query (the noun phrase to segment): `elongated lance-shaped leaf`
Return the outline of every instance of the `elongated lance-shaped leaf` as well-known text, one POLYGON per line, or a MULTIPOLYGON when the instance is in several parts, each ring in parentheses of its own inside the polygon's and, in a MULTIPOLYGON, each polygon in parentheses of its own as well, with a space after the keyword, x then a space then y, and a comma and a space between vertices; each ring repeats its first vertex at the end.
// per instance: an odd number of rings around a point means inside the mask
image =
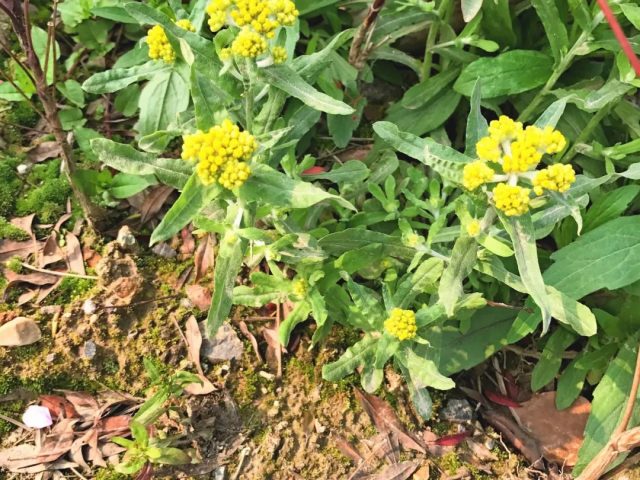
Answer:
POLYGON ((169 71, 172 67, 164 62, 150 61, 146 63, 127 68, 115 68, 107 71, 96 73, 86 80, 82 85, 83 90, 90 93, 112 93, 123 89, 127 86, 142 80, 146 80, 162 72, 169 71))
POLYGON ((210 339, 215 336, 219 328, 228 316, 233 303, 233 291, 236 279, 242 265, 244 256, 244 251, 246 242, 237 235, 233 229, 229 229, 221 239, 219 251, 216 260, 216 267, 214 273, 214 289, 212 301, 207 320, 207 329, 210 339))
POLYGON ((297 325, 307 320, 312 309, 310 304, 306 301, 298 302, 293 309, 284 320, 281 325, 278 333, 281 344, 286 347, 289 342, 291 333, 297 325))
POLYGON ((549 127, 555 128, 558 122, 562 116, 565 110, 567 102, 567 98, 562 98, 549 105, 536 121, 534 125, 540 128, 549 127))
POLYGON ((556 0, 532 0, 531 3, 536 11, 542 23, 547 36, 556 65, 560 62, 562 58, 569 48, 569 42, 567 30, 556 4, 556 0))
POLYGON ((424 357, 417 354, 412 348, 407 346, 396 353, 396 358, 405 366, 409 373, 413 385, 417 388, 430 387, 442 390, 447 390, 455 387, 455 382, 451 379, 445 376, 440 373, 436 364, 433 360, 424 357))
POLYGON ((478 141, 488 133, 488 124, 481 112, 481 79, 478 77, 473 89, 470 101, 470 111, 467 119, 465 141, 465 154, 471 157, 476 157, 476 145, 478 141))
POLYGON ((307 105, 319 111, 333 114, 344 115, 352 114, 355 110, 350 106, 327 95, 317 90, 303 79, 295 70, 283 65, 278 65, 265 68, 259 71, 267 83, 275 87, 300 100, 307 105))
POLYGON ((222 192, 222 188, 216 184, 209 186, 203 185, 196 173, 193 173, 184 188, 179 197, 165 215, 160 224, 156 227, 151 236, 150 241, 151 245, 171 238, 190 222, 201 210, 204 206, 208 204, 222 192))
POLYGON ((446 314, 451 317, 454 313, 455 307, 463 292, 463 281, 471 271, 476 262, 477 244, 473 238, 466 236, 458 238, 455 243, 452 252, 450 261, 442 275, 438 291, 439 301, 445 308, 446 314))
POLYGON ((521 279, 531 297, 541 310, 543 325, 543 336, 547 331, 550 324, 552 307, 546 289, 538 261, 537 248, 535 241, 535 233, 532 220, 530 214, 525 214, 518 217, 510 217, 500 214, 501 221, 512 240, 516 259, 521 279))
POLYGON ((375 353, 375 346, 378 340, 367 334, 364 338, 347 349, 345 353, 336 361, 323 366, 322 371, 322 378, 328 381, 337 381, 352 373, 358 367, 365 364, 365 362, 372 360, 375 353))

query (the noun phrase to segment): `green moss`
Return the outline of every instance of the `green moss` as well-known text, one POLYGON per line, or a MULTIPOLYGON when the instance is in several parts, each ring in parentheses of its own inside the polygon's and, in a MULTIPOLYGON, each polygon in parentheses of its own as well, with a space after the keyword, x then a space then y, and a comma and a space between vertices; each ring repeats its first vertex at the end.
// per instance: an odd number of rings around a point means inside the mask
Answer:
POLYGON ((26 101, 21 102, 14 102, 10 110, 5 117, 7 122, 17 125, 34 128, 38 121, 39 117, 37 113, 33 109, 26 101))
POLYGON ((451 451, 440 458, 439 463, 440 467, 449 475, 454 475, 462 465, 462 463, 458 457, 456 451, 451 451))
POLYGON ((15 256, 13 257, 7 261, 7 268, 13 272, 18 274, 22 272, 23 268, 22 263, 22 261, 20 257, 15 256))
POLYGON ((252 402, 260 385, 260 378, 256 370, 245 369, 239 378, 237 387, 234 389, 236 399, 241 406, 246 406, 252 402))
POLYGON ((95 475, 95 480, 126 480, 130 478, 129 476, 121 474, 117 472, 111 468, 104 468, 97 471, 95 475))
POLYGON ((22 183, 16 172, 16 168, 20 161, 13 157, 4 157, 0 159, 0 217, 10 217, 14 214, 16 205, 16 200, 19 196, 22 183))
POLYGON ((0 216, 0 239, 6 239, 18 241, 22 241, 27 240, 30 238, 29 234, 25 231, 13 225, 4 217, 0 216))
POLYGON ((74 300, 84 297, 88 291, 92 289, 95 283, 94 280, 88 279, 83 279, 71 277, 64 277, 56 291, 56 295, 53 303, 60 305, 68 304, 74 300))
POLYGON ((64 213, 66 200, 72 192, 66 180, 62 178, 53 178, 46 181, 39 186, 29 191, 24 198, 19 198, 16 203, 16 210, 17 214, 22 216, 35 213, 41 222, 48 223, 54 223, 64 213))

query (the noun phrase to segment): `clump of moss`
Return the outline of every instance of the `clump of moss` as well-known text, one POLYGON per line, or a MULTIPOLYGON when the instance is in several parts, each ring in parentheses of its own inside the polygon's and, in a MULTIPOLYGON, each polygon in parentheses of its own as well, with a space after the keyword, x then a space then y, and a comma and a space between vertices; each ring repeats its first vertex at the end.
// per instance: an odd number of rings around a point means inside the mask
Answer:
POLYGON ((21 273, 23 269, 22 261, 19 256, 15 256, 13 257, 7 261, 6 265, 8 269, 15 273, 21 273))
POLYGON ((70 277, 64 277, 60 284, 56 290, 56 297, 53 303, 60 305, 63 305, 71 302, 76 299, 81 298, 89 291, 93 288, 95 282, 90 279, 85 279, 70 277))
POLYGON ((22 183, 16 172, 16 168, 19 162, 18 160, 12 157, 4 157, 0 159, 0 217, 9 217, 14 214, 16 203, 16 199, 18 198, 22 183))
POLYGON ((30 238, 27 232, 13 225, 4 217, 0 216, 0 239, 5 239, 18 241, 22 241, 27 240, 30 238))
POLYGON ((37 113, 33 109, 26 101, 21 102, 14 102, 9 112, 7 112, 5 117, 8 122, 17 125, 28 127, 35 127, 38 121, 39 117, 37 113))
POLYGON ((34 166, 33 170, 29 175, 28 182, 36 186, 31 189, 21 198, 16 201, 16 213, 19 215, 27 215, 35 213, 41 222, 48 223, 54 223, 64 213, 66 200, 71 195, 71 189, 67 181, 60 173, 60 167, 61 163, 59 159, 34 166))
POLYGON ((121 474, 117 472, 110 467, 108 468, 104 468, 97 471, 95 476, 95 480, 126 480, 131 477, 121 474))

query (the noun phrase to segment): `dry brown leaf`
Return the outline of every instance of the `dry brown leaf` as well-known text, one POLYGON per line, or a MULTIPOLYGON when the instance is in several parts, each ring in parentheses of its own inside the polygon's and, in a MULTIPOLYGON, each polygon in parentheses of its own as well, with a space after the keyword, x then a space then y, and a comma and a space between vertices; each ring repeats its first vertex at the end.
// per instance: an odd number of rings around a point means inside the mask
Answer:
POLYGON ((193 315, 186 322, 185 336, 188 347, 189 357, 194 364, 201 380, 203 384, 189 384, 184 390, 193 395, 203 395, 213 392, 215 389, 214 385, 205 377, 200 360, 200 350, 203 342, 202 337, 197 320, 193 315))
POLYGON ((34 163, 39 163, 45 160, 52 158, 56 158, 60 156, 62 152, 62 149, 60 145, 57 141, 44 141, 33 148, 29 151, 27 155, 30 161, 34 163))
POLYGON ((181 232, 182 244, 180 247, 180 252, 185 255, 189 255, 194 253, 195 249, 195 239, 189 228, 183 228, 181 232))
POLYGON ((59 233, 61 228, 63 224, 69 220, 72 216, 72 214, 69 210, 69 206, 68 208, 68 212, 62 215, 61 216, 56 223, 53 228, 54 231, 59 233))
POLYGON ((82 249, 82 255, 88 267, 94 268, 101 259, 101 255, 94 250, 89 246, 85 245, 82 249))
POLYGON ((38 292, 38 295, 35 302, 36 304, 40 304, 47 296, 59 286, 63 279, 60 276, 57 281, 53 284, 51 286, 41 287, 38 292))
POLYGON ((213 236, 208 234, 201 238, 194 256, 194 263, 196 270, 194 282, 198 282, 214 264, 213 236))
POLYGON ((60 390, 64 396, 74 407, 80 418, 84 421, 93 421, 99 417, 100 408, 95 398, 89 394, 84 392, 79 392, 64 390, 60 390))
POLYGON ((34 234, 32 228, 33 221, 35 217, 35 213, 24 217, 18 217, 10 219, 10 223, 16 227, 19 228, 28 233, 32 240, 36 239, 34 234))
POLYGON ((359 451, 345 438, 338 434, 332 434, 331 439, 336 446, 344 455, 352 460, 357 464, 361 463, 363 460, 363 458, 359 451))
POLYGON ((407 431, 403 424, 399 420, 395 412, 389 404, 383 400, 373 395, 368 394, 357 389, 354 389, 355 394, 362 407, 369 416, 378 430, 381 432, 393 432, 402 446, 407 449, 412 449, 421 453, 427 453, 419 438, 407 431))
POLYGON ((14 473, 18 473, 25 472, 26 469, 40 463, 32 456, 36 448, 34 445, 22 444, 11 448, 5 449, 0 451, 0 467, 14 473))
POLYGON ((53 419, 62 418, 75 418, 79 416, 72 403, 62 396, 54 395, 41 395, 39 398, 39 404, 49 410, 53 419))
POLYGON ((38 267, 43 268, 48 265, 59 262, 65 258, 64 253, 59 247, 58 244, 57 232, 53 231, 44 243, 38 263, 38 267))
POLYGON ((418 466, 416 463, 409 461, 398 463, 389 466, 382 472, 378 474, 365 477, 363 478, 370 480, 406 480, 417 470, 418 466))
POLYGON ((71 272, 82 275, 86 275, 81 245, 76 235, 68 231, 65 238, 66 240, 65 251, 68 265, 71 272))
POLYGON ((24 260, 38 251, 42 244, 41 242, 36 242, 32 240, 21 241, 5 240, 0 240, 0 262, 4 262, 16 256, 24 260))
POLYGON ((52 462, 69 452, 74 440, 74 431, 73 426, 79 421, 76 419, 61 419, 51 430, 51 431, 44 439, 41 447, 37 452, 37 458, 38 462, 45 463, 52 462))
POLYGON ((18 297, 17 304, 19 306, 25 305, 36 297, 38 293, 38 290, 30 290, 28 291, 23 293, 18 297))
POLYGON ((467 437, 465 441, 470 451, 476 459, 484 462, 489 461, 494 461, 498 460, 497 456, 482 443, 467 437))
POLYGON ((545 392, 533 396, 517 410, 522 425, 525 429, 537 443, 545 458, 560 465, 571 466, 576 465, 578 452, 584 438, 583 434, 590 411, 591 405, 589 401, 580 396, 569 408, 562 410, 557 410, 555 405, 556 397, 556 392, 545 392))
POLYGON ((244 321, 240 321, 238 325, 239 325, 240 330, 245 337, 249 340, 256 355, 257 359, 260 363, 264 363, 260 353, 259 348, 257 341, 255 337, 250 331, 247 326, 247 325, 244 321))
POLYGON ((185 287, 185 291, 189 299, 196 307, 202 311, 208 311, 212 300, 212 296, 210 290, 206 288, 199 285, 189 285, 185 287))
POLYGON ((370 153, 373 147, 373 143, 368 145, 360 146, 347 149, 341 152, 336 155, 342 163, 350 160, 365 160, 370 153))
POLYGON ((156 215, 160 211, 170 195, 174 190, 173 188, 162 185, 150 190, 141 207, 141 215, 140 224, 143 225, 156 215))
POLYGON ((116 415, 118 416, 107 417, 102 419, 97 423, 96 427, 99 433, 100 439, 109 439, 114 436, 123 436, 130 430, 131 416, 129 415, 116 415))

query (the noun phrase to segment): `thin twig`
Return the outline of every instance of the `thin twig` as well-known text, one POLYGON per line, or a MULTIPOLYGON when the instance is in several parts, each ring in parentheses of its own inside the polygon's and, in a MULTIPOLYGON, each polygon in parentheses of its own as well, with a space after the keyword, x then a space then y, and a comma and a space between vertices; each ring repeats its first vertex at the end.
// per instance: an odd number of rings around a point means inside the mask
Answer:
MULTIPOLYGON (((538 352, 527 350, 523 348, 516 345, 508 345, 503 347, 504 350, 510 351, 519 355, 528 357, 533 358, 539 358, 543 356, 538 352)), ((579 353, 572 351, 566 351, 561 354, 562 359, 574 359, 579 353)))
POLYGON ((123 309, 130 308, 151 303, 156 303, 168 301, 180 297, 180 295, 172 295, 163 297, 135 302, 130 303, 125 305, 121 305, 105 306, 102 308, 107 309, 123 309))
POLYGON ((372 49, 370 44, 376 21, 380 12, 384 6, 386 0, 373 0, 362 24, 358 30, 353 40, 349 53, 349 63, 359 70, 363 69, 367 58, 372 49))
POLYGON ((45 269, 34 267, 28 264, 23 262, 21 266, 30 270, 40 273, 49 274, 55 276, 76 278, 93 280, 97 280, 100 278, 97 276, 86 275, 67 272, 63 272, 45 269))
POLYGON ((10 417, 0 414, 0 419, 1 419, 14 425, 20 428, 22 428, 26 430, 30 429, 24 424, 10 417))

